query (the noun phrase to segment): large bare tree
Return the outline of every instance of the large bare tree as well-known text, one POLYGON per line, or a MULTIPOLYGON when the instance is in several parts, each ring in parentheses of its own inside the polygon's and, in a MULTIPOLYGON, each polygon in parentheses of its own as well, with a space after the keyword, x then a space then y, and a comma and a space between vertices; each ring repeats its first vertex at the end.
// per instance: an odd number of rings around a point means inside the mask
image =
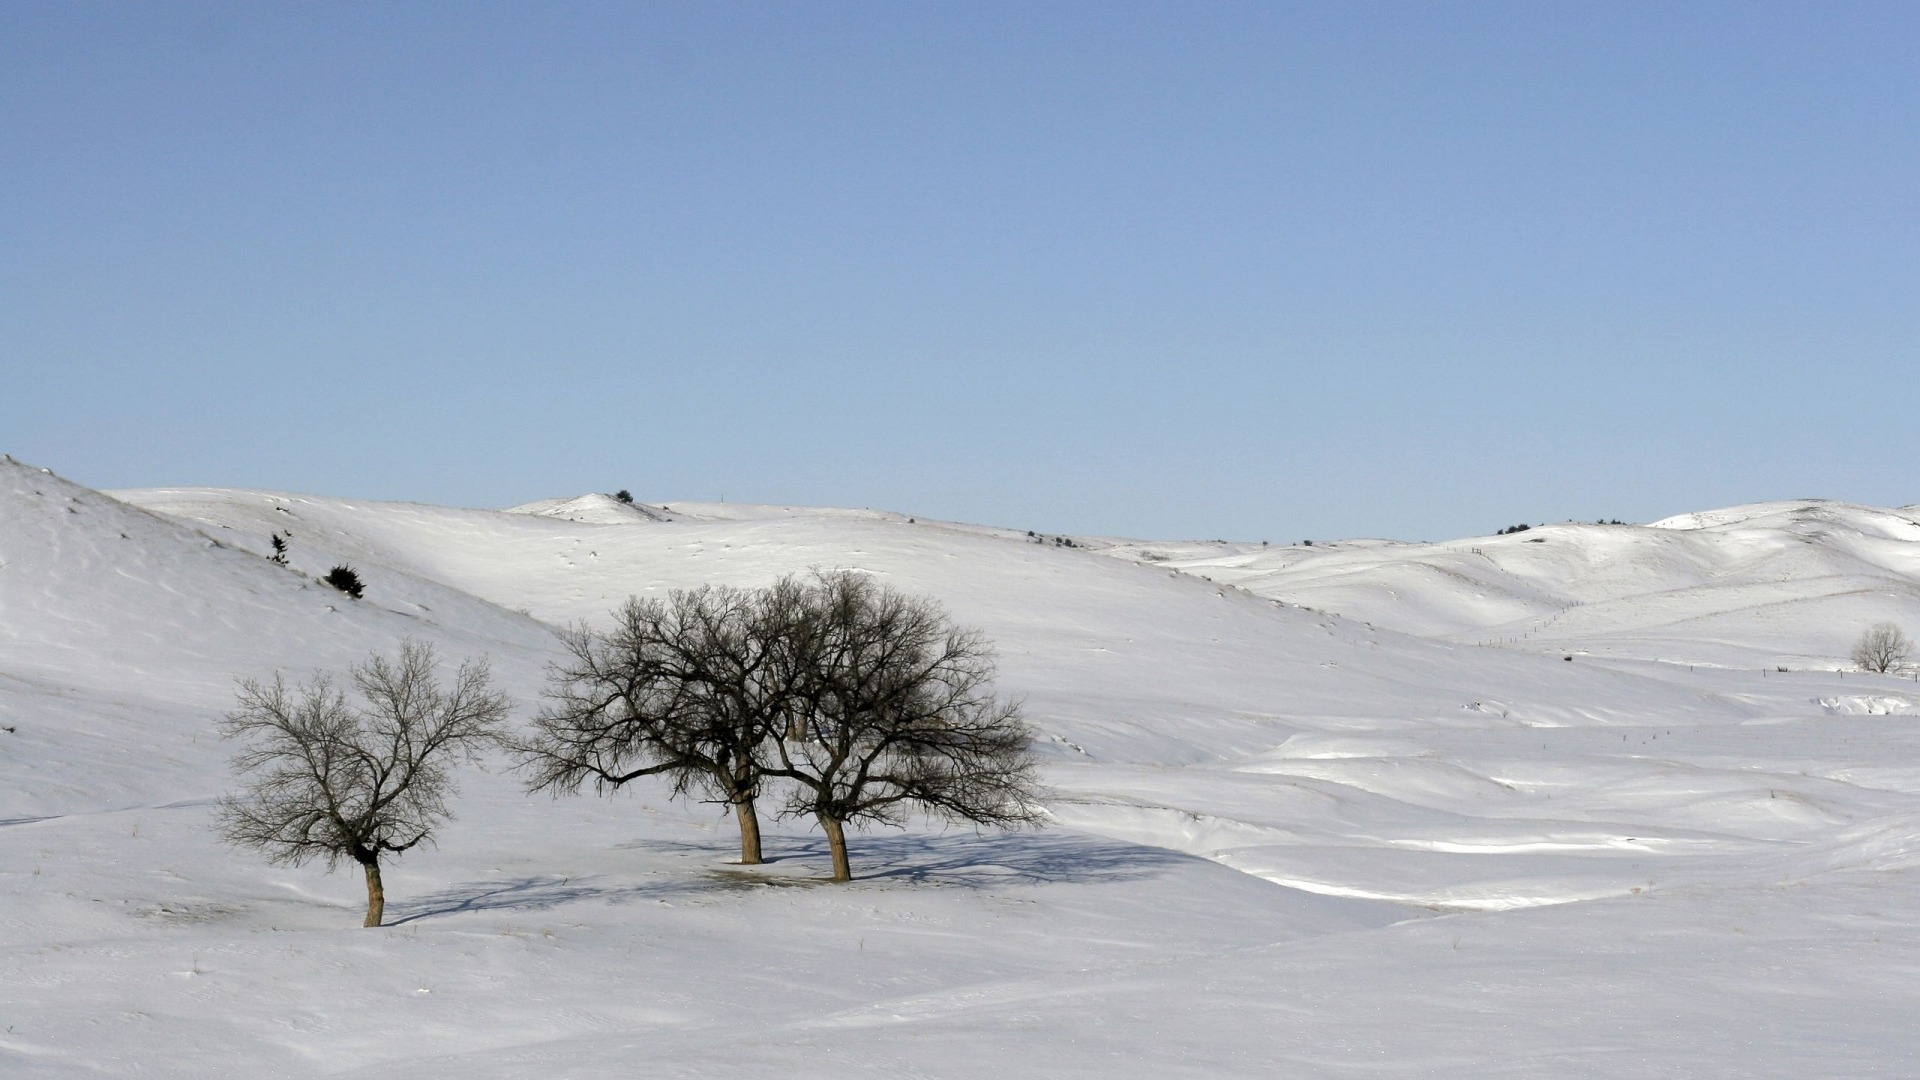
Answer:
POLYGON ((895 591, 860 573, 816 573, 799 596, 799 616, 784 628, 776 651, 795 688, 780 738, 769 743, 778 760, 766 772, 792 782, 784 813, 813 815, 828 839, 836 882, 852 879, 845 829, 867 823, 899 824, 915 812, 950 821, 1005 827, 1042 824, 1036 761, 1031 752, 1032 733, 1014 703, 995 698, 993 650, 980 632, 955 626, 936 601, 895 591))
POLYGON ((1851 654, 1852 661, 1864 671, 1881 673, 1898 673, 1904 669, 1913 651, 1913 643, 1897 625, 1891 622, 1880 622, 1866 629, 1856 643, 1851 654))
POLYGON ((533 735, 515 745, 532 789, 572 794, 589 781, 602 793, 643 777, 659 775, 671 780, 675 797, 694 795, 726 804, 740 827, 742 864, 763 861, 758 809, 767 744, 792 692, 792 671, 774 664, 774 645, 785 638, 796 617, 801 589, 789 580, 769 588, 755 591, 715 586, 673 591, 666 600, 631 598, 614 613, 613 624, 603 632, 581 627, 564 636, 569 656, 551 669, 547 701, 535 719, 533 735))
POLYGON ((238 707, 219 724, 222 734, 245 742, 232 764, 246 779, 244 789, 221 800, 217 823, 228 843, 265 851, 273 861, 297 865, 320 858, 330 871, 345 859, 362 866, 369 898, 364 926, 382 925, 385 899, 380 861, 431 841, 437 827, 451 816, 446 802, 455 791, 450 769, 458 761, 469 760, 499 735, 508 709, 506 698, 491 691, 485 658, 463 662, 448 689, 439 684, 432 646, 409 640, 394 659, 375 654, 349 674, 361 704, 352 704, 331 676, 322 673, 290 690, 278 672, 269 683, 245 678, 238 686, 238 707))

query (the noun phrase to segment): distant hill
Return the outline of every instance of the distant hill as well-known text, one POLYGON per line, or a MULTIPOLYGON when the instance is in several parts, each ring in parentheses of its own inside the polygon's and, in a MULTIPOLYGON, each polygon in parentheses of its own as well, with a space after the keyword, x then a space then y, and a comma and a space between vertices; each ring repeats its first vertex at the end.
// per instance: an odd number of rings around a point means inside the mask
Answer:
POLYGON ((1201 576, 1266 596, 1432 639, 1619 657, 1739 666, 1843 667, 1854 638, 1872 622, 1889 620, 1920 628, 1920 507, 1892 509, 1799 499, 1681 515, 1645 526, 1550 524, 1515 533, 1426 544, 1362 540, 1279 547, 1218 543, 1114 542, 1103 553, 1201 576))

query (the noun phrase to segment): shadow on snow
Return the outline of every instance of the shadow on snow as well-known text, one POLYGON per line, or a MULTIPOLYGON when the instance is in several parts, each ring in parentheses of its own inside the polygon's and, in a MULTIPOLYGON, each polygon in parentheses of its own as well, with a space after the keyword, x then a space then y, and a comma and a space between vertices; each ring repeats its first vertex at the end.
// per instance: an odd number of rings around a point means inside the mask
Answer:
MULTIPOLYGON (((1046 884, 1123 882, 1147 877, 1196 857, 1168 850, 1074 834, 909 834, 850 837, 856 879, 844 887, 898 884, 975 889, 1046 884)), ((829 886, 830 855, 825 838, 769 835, 763 843, 767 861, 763 868, 724 862, 737 848, 729 844, 658 840, 635 841, 620 848, 700 859, 680 873, 661 872, 661 880, 619 883, 603 875, 576 877, 549 875, 458 884, 421 898, 392 905, 399 917, 387 920, 390 926, 470 912, 544 910, 579 901, 618 903, 721 895, 768 886, 829 886), (819 865, 818 876, 796 876, 784 865, 803 860, 819 865)))

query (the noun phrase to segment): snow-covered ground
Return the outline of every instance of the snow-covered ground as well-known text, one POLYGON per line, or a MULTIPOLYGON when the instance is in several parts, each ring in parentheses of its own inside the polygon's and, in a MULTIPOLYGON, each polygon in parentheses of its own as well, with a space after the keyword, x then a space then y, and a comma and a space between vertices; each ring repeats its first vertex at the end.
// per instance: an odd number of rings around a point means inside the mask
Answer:
POLYGON ((1523 532, 1428 544, 1368 540, 1280 546, 1223 542, 1100 542, 1104 554, 1182 570, 1270 597, 1444 641, 1513 646, 1541 652, 1573 648, 1605 656, 1742 667, 1840 668, 1862 627, 1884 620, 1920 625, 1920 506, 1888 509, 1818 500, 1796 500, 1685 514, 1644 526, 1569 523, 1534 527, 1523 532))
POLYGON ((1076 540, 864 511, 566 498, 498 512, 206 488, 97 493, 11 460, 0 466, 0 914, 0 1076, 689 1076, 1907 1076, 1920 1062, 1920 682, 1841 671, 1853 636, 1883 618, 1920 632, 1920 513, 1808 501, 1733 508, 1644 526, 1562 526, 1434 545, 1345 542, 1310 547, 1076 540), (360 930, 357 876, 270 866, 213 839, 210 801, 232 784, 214 727, 238 676, 338 668, 417 636, 451 659, 484 652, 523 715, 537 699, 558 626, 601 618, 622 599, 710 581, 751 586, 814 567, 859 569, 939 600, 999 644, 1001 680, 1041 731, 1056 827, 1018 835, 921 828, 856 837, 854 884, 827 885, 824 843, 802 820, 773 829, 768 867, 737 867, 730 821, 645 787, 610 798, 527 797, 511 772, 472 772, 437 848, 410 853, 388 868, 389 928, 360 930), (366 598, 353 602, 314 579, 340 561, 360 571, 366 598), (291 533, 290 568, 263 559, 273 532, 291 533))

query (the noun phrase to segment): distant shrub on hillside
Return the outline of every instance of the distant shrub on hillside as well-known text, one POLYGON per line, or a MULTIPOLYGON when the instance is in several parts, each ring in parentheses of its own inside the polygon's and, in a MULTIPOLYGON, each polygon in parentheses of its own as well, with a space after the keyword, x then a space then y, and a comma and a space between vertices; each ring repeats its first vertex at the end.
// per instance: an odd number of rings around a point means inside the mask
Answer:
POLYGON ((621 489, 612 495, 616 500, 624 504, 632 504, 634 500, 629 491, 625 489, 621 489))
POLYGON ((363 593, 363 585, 357 572, 347 565, 340 565, 331 569, 323 579, 328 584, 356 600, 361 598, 363 593))
POLYGON ((1527 531, 1531 528, 1528 524, 1520 523, 1498 531, 1495 535, 1505 535, 1514 534, 1527 531))

